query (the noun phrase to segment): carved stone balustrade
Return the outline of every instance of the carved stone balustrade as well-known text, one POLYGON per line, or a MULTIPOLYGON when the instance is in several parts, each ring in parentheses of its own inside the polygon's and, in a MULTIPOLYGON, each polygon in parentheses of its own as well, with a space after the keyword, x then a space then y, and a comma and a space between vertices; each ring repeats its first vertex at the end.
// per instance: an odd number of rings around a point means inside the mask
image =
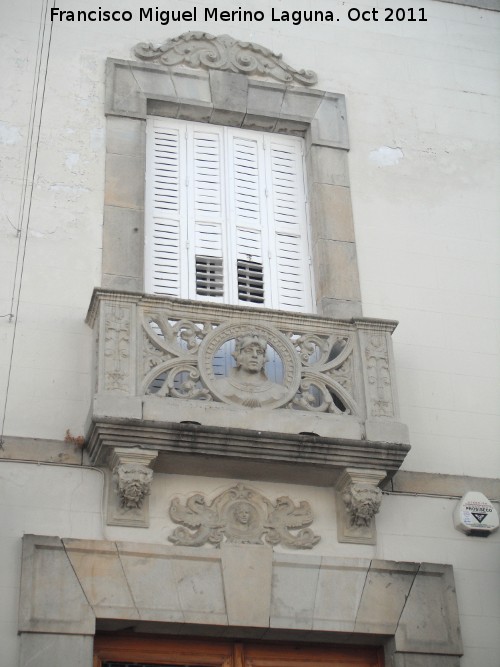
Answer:
POLYGON ((292 479, 322 484, 333 484, 346 467, 381 470, 390 478, 399 467, 409 449, 407 428, 399 420, 391 337, 397 322, 371 319, 336 320, 319 316, 215 304, 99 289, 94 292, 87 319, 95 334, 95 376, 87 439, 92 463, 106 465, 114 447, 140 448, 157 452, 154 470, 210 475, 292 479))

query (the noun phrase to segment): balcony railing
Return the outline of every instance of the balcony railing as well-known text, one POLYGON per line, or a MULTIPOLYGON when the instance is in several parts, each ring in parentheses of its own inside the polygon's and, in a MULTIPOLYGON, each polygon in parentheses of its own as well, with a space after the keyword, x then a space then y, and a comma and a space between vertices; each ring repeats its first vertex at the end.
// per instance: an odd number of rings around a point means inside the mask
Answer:
POLYGON ((397 325, 395 321, 368 319, 338 320, 313 315, 231 306, 104 290, 95 290, 86 321, 95 331, 96 352, 94 401, 91 413, 92 421, 140 421, 157 425, 191 424, 214 428, 244 429, 252 431, 362 442, 383 442, 402 446, 407 452, 408 430, 399 421, 391 335, 397 325))

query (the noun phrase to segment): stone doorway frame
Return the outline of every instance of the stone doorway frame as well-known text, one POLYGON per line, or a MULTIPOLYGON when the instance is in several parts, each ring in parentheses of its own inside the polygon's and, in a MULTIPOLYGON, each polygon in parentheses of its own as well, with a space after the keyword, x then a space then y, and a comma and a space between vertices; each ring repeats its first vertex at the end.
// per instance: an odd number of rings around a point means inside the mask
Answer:
POLYGON ((140 543, 95 541, 24 535, 19 620, 21 643, 20 667, 32 666, 35 655, 37 667, 66 667, 68 654, 72 656, 72 667, 92 667, 95 630, 150 632, 174 635, 233 637, 241 639, 291 640, 383 646, 385 651, 385 667, 459 667, 462 647, 452 565, 406 563, 376 560, 276 553, 268 546, 225 544, 219 549, 179 547, 140 543))

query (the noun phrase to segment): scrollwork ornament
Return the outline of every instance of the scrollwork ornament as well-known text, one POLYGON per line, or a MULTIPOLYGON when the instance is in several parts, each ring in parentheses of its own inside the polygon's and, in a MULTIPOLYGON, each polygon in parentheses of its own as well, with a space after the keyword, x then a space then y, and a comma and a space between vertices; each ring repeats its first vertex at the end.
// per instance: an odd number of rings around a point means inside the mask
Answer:
POLYGON ((199 371, 196 367, 187 365, 180 365, 171 370, 167 377, 167 384, 170 396, 176 398, 212 400, 209 391, 200 384, 200 375, 199 371))
POLYGON ((317 75, 311 70, 297 70, 282 61, 282 54, 277 54, 258 44, 236 40, 227 35, 215 36, 205 32, 191 31, 182 34, 175 38, 169 39, 159 46, 143 43, 138 44, 134 49, 134 55, 139 59, 168 66, 173 66, 183 64, 193 68, 216 69, 251 75, 269 76, 283 83, 297 83, 307 86, 317 84, 317 75))

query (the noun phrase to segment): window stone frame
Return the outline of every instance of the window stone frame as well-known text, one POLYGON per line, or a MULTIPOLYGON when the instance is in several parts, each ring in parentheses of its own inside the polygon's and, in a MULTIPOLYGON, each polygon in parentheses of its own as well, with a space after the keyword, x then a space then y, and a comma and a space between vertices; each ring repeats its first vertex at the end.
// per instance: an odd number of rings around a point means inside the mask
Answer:
POLYGON ((106 170, 104 212, 102 287, 137 292, 144 292, 144 219, 146 152, 146 117, 154 115, 300 136, 304 138, 312 256, 317 314, 344 318, 359 317, 362 312, 347 163, 348 139, 345 98, 340 94, 261 80, 239 73, 217 70, 203 71, 181 66, 169 68, 144 62, 108 59, 106 67, 106 170))

